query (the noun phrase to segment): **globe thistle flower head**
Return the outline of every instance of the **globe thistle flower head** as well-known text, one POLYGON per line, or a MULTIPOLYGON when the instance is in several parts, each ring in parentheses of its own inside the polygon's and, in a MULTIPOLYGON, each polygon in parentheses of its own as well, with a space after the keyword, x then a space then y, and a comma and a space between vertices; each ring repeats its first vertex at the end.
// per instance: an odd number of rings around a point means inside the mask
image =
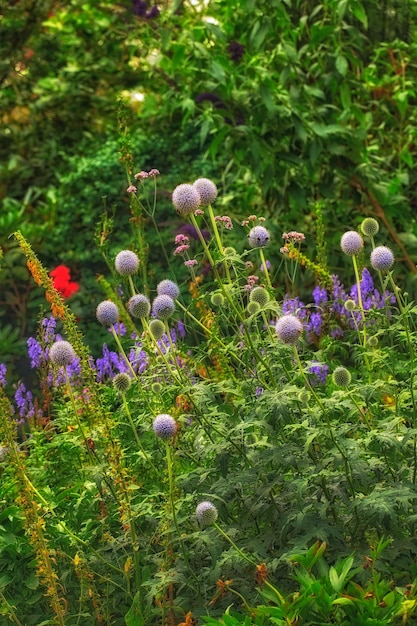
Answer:
POLYGON ((377 336, 375 334, 368 339, 368 346, 372 347, 372 348, 377 346, 379 342, 379 340, 377 336))
POLYGON ((372 252, 370 257, 370 261, 373 268, 378 271, 385 272, 391 268, 394 263, 394 257, 393 253, 389 247, 383 246, 377 246, 372 252))
POLYGON ((158 382, 154 382, 151 386, 152 392, 157 395, 161 393, 163 388, 162 383, 158 382))
POLYGON ((152 310, 154 315, 159 319, 165 320, 172 316, 175 310, 175 305, 174 301, 170 296, 166 295, 158 295, 154 300, 152 306, 152 310))
POLYGON ((250 316, 251 315, 256 315, 261 309, 261 307, 259 303, 255 301, 250 301, 247 306, 247 310, 250 316))
POLYGON ((253 248, 262 248, 267 246, 270 242, 270 236, 269 232, 265 227, 261 226, 255 226, 249 231, 248 237, 249 245, 253 248))
POLYGON ((354 231, 348 231, 343 234, 340 242, 341 248, 343 252, 349 256, 356 256, 362 251, 364 243, 362 238, 358 232, 354 231))
POLYGON ((154 419, 153 424, 153 429, 156 436, 164 440, 169 439, 175 435, 177 430, 177 426, 176 422, 172 416, 168 414, 160 414, 154 419))
POLYGON ((180 294, 179 286, 173 281, 168 279, 163 279, 157 286, 157 295, 167 295, 174 300, 178 298, 180 294))
POLYGON ((96 316, 98 321, 105 326, 110 326, 115 325, 118 321, 119 317, 119 313, 117 305, 109 300, 107 300, 100 303, 99 304, 96 309, 96 316))
POLYGON ((197 190, 193 185, 187 184, 180 184, 175 189, 172 195, 172 202, 178 214, 182 215, 186 215, 195 211, 200 206, 201 202, 200 196, 197 190))
POLYGON ((141 294, 136 294, 129 299, 128 305, 128 309, 131 315, 134 317, 141 319, 149 316, 151 308, 151 305, 149 300, 145 295, 141 294))
POLYGON ((126 373, 122 372, 115 375, 112 381, 112 386, 113 384, 114 389, 120 393, 125 393, 130 388, 131 384, 131 377, 126 373))
POLYGON ((356 304, 354 300, 353 299, 349 299, 345 301, 344 306, 347 311, 351 312, 355 310, 356 308, 356 304))
POLYGON ((224 297, 222 293, 220 292, 216 292, 214 293, 213 293, 210 300, 212 305, 216 307, 218 307, 223 306, 224 302, 224 297))
POLYGON ((76 357, 76 354, 73 347, 68 341, 63 340, 55 341, 49 349, 49 358, 52 363, 59 366, 65 366, 69 365, 73 362, 76 357))
POLYGON ((351 375, 349 371, 344 366, 339 366, 333 371, 332 378, 334 384, 339 387, 346 387, 350 384, 351 380, 351 375))
POLYGON ((276 324, 276 332, 278 336, 284 343, 289 344, 294 344, 300 337, 303 331, 303 327, 301 321, 294 315, 290 314, 286 314, 279 319, 276 324))
POLYGON ((250 293, 249 298, 250 302, 257 302, 261 308, 264 308, 269 301, 270 297, 268 291, 264 287, 258 286, 254 287, 250 293))
POLYGON ((373 218, 369 217, 370 218, 365 218, 362 222, 360 227, 363 234, 367 236, 372 237, 376 235, 379 231, 379 224, 377 220, 373 218))
POLYGON ((204 178, 198 178, 193 184, 200 196, 202 206, 206 206, 214 202, 217 196, 218 191, 216 186, 210 179, 204 178))
POLYGON ((164 323, 160 320, 158 319, 154 319, 149 322, 149 329, 154 339, 157 340, 161 339, 165 332, 165 327, 164 323))
POLYGON ((135 253, 129 250, 123 250, 116 255, 115 262, 115 268, 118 273, 125 276, 132 275, 136 273, 138 269, 139 265, 139 259, 135 253))
POLYGON ((203 501, 197 505, 195 514, 198 522, 201 528, 204 528, 210 525, 217 520, 218 516, 218 512, 216 507, 209 501, 203 501))

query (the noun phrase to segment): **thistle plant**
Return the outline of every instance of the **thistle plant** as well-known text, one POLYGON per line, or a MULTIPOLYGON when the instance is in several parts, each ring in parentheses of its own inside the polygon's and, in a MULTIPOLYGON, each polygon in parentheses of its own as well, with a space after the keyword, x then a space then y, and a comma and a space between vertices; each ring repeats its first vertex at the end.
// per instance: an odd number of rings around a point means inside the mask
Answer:
POLYGON ((7 367, 0 363, 0 398, 8 394, 13 405, 1 404, 0 467, 4 508, 0 515, 0 563, 2 610, 14 623, 29 624, 48 619, 57 623, 104 622, 191 624, 191 620, 219 623, 223 615, 238 621, 292 618, 302 614, 305 621, 337 620, 360 600, 363 611, 371 602, 359 594, 372 589, 373 620, 393 602, 400 620, 408 616, 400 590, 406 579, 413 599, 417 466, 413 307, 396 283, 395 249, 377 240, 378 229, 370 217, 357 232, 341 233, 342 260, 351 257, 338 275, 328 273, 323 218, 320 225, 318 261, 301 251, 305 235, 294 230, 284 234, 285 269, 275 265, 274 224, 254 215, 240 223, 217 210, 223 201, 214 182, 203 177, 174 189, 172 200, 179 228, 172 234, 173 256, 161 251, 164 267, 149 267, 143 220, 159 225, 156 197, 147 208, 141 199, 157 174, 128 170, 133 241, 124 240, 109 267, 110 278, 98 278, 104 295, 96 307, 97 322, 111 332, 112 342, 87 348, 73 313, 55 289, 50 276, 21 234, 16 234, 37 285, 43 285, 54 316, 40 319, 38 335, 28 339, 30 376, 19 382, 10 381, 7 367), (298 574, 303 606, 288 578, 298 574), (389 581, 382 586, 382 572, 389 573, 389 581), (281 292, 286 280, 292 293, 281 292), (29 586, 15 584, 16 580, 29 580, 29 586), (374 565, 383 553, 383 565, 374 565))

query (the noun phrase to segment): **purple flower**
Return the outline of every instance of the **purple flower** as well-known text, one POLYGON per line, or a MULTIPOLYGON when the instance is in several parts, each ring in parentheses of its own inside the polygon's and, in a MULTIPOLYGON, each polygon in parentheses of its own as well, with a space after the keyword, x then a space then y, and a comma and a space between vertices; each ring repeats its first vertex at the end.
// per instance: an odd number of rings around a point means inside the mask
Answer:
POLYGON ((302 323, 298 318, 291 314, 287 314, 282 316, 276 323, 276 332, 278 336, 284 343, 289 344, 294 344, 300 337, 302 333, 303 329, 302 323))
POLYGON ((310 316, 306 329, 308 334, 313 334, 319 337, 321 333, 323 322, 320 312, 313 312, 310 316))
POLYGON ((174 300, 178 298, 180 294, 179 286, 173 281, 168 279, 163 279, 157 286, 157 295, 168 295, 174 300))
POLYGON ((327 364, 323 363, 319 363, 316 361, 312 361, 312 365, 309 367, 310 381, 311 385, 324 384, 328 375, 329 368, 327 364))
POLYGON ((314 303, 318 306, 321 304, 326 303, 328 300, 328 295, 327 290, 319 285, 317 285, 312 292, 314 303))
POLYGON ((139 259, 137 255, 132 251, 128 250, 121 250, 117 255, 115 259, 115 268, 118 273, 125 276, 132 275, 136 273, 138 269, 139 265, 139 259))
POLYGON ((261 226, 255 226, 249 231, 248 237, 249 245, 253 248, 262 248, 267 246, 270 242, 270 236, 269 232, 265 227, 261 226))
POLYGON ((109 300, 107 300, 100 303, 97 307, 96 312, 96 316, 98 321, 105 326, 111 326, 117 323, 119 318, 119 313, 117 305, 109 300))
POLYGON ((6 375, 7 371, 7 368, 5 364, 4 363, 0 363, 0 386, 4 387, 7 383, 6 375))
POLYGON ((153 424, 153 428, 155 435, 162 439, 169 439, 175 435, 177 429, 177 425, 174 419, 171 415, 167 414, 159 414, 154 420, 153 424))
POLYGON ((213 203, 217 196, 218 191, 216 186, 210 179, 204 178, 198 178, 193 184, 197 191, 200 197, 202 207, 213 203))
POLYGON ((172 195, 172 201, 175 208, 180 215, 186 215, 195 211, 200 205, 201 201, 200 196, 197 190, 193 185, 187 184, 180 184, 175 189, 172 195))
POLYGON ((175 310, 175 305, 174 301, 170 296, 166 295, 158 295, 154 300, 152 305, 152 309, 153 313, 157 318, 162 319, 167 319, 172 316, 175 310))
POLYGON ((394 263, 394 256, 390 248, 383 246, 377 246, 372 252, 370 257, 370 261, 373 268, 378 271, 385 272, 391 268, 394 263))
POLYGON ((364 243, 362 238, 358 232, 354 231, 347 231, 342 237, 340 243, 341 248, 344 253, 350 256, 355 256, 359 254, 363 248, 364 243))
POLYGON ((199 524, 203 528, 211 524, 217 520, 218 514, 217 508, 209 501, 204 501, 199 503, 196 509, 195 515, 199 524))
POLYGON ((43 349, 39 342, 33 337, 29 337, 27 341, 28 353, 30 360, 30 364, 32 368, 38 368, 45 359, 45 354, 43 349))

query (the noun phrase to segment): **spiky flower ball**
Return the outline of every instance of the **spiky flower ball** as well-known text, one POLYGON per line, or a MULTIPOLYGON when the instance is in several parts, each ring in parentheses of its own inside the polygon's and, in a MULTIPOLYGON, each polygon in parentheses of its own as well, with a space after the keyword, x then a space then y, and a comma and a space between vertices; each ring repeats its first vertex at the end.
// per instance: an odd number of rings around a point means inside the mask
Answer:
POLYGON ((254 287, 250 293, 249 298, 250 302, 254 302, 258 303, 261 308, 264 308, 269 301, 270 297, 268 291, 264 287, 258 286, 259 287, 254 287))
POLYGON ((372 237, 376 235, 379 231, 379 224, 377 220, 369 217, 370 218, 365 218, 362 222, 360 227, 363 234, 367 236, 372 237))
POLYGON ((112 382, 114 389, 120 393, 124 393, 130 388, 131 384, 131 377, 126 373, 122 372, 115 375, 112 382))
POLYGON ((155 435, 162 439, 168 439, 174 436, 177 430, 177 426, 176 422, 172 416, 168 414, 159 414, 154 420, 153 424, 153 428, 155 435))
POLYGON ((123 250, 116 255, 115 262, 115 268, 117 272, 121 275, 132 275, 136 273, 138 269, 139 265, 139 259, 135 253, 129 250, 123 250))
POLYGON ((187 184, 181 184, 176 187, 172 195, 172 202, 179 215, 186 215, 195 211, 200 206, 201 202, 200 196, 197 190, 193 185, 187 184))
POLYGON ((370 257, 370 261, 373 268, 378 271, 385 272, 391 268, 394 263, 394 257, 393 253, 389 247, 383 246, 377 246, 372 252, 370 257))
POLYGON ((295 316, 291 314, 286 314, 279 319, 276 324, 276 332, 278 336, 284 343, 289 344, 294 344, 300 337, 303 331, 303 327, 301 321, 295 316))
POLYGON ((309 401, 310 397, 310 393, 306 390, 303 390, 299 392, 298 397, 299 402, 305 404, 309 401))
POLYGON ((158 295, 154 300, 152 305, 152 309, 153 313, 157 318, 162 319, 167 319, 172 316, 175 310, 175 305, 174 301, 170 296, 166 295, 158 295))
POLYGON ((350 384, 351 380, 351 375, 349 371, 344 366, 339 366, 334 370, 332 375, 332 379, 335 385, 339 387, 346 387, 350 384))
POLYGON ((204 178, 198 178, 193 184, 200 196, 201 201, 201 205, 206 206, 214 202, 217 196, 218 191, 216 186, 210 179, 204 178))
POLYGON ((210 299, 212 305, 216 307, 218 307, 223 306, 224 302, 224 298, 223 294, 219 292, 214 292, 216 293, 213 293, 210 299))
POLYGON ((118 321, 119 317, 119 313, 118 308, 116 304, 108 300, 107 300, 100 303, 97 307, 96 312, 96 316, 98 321, 105 326, 110 326, 115 325, 118 321))
POLYGON ((261 307, 259 303, 255 301, 250 301, 247 306, 247 310, 249 315, 256 315, 261 309, 261 307))
POLYGON ((162 383, 158 382, 154 382, 151 386, 152 392, 157 395, 158 395, 162 392, 163 388, 163 387, 162 383))
POLYGON ((344 306, 347 311, 351 312, 355 310, 356 308, 356 304, 354 300, 353 299, 349 299, 345 301, 344 306))
POLYGON ((170 296, 173 300, 178 299, 180 292, 178 285, 173 281, 168 279, 163 279, 157 286, 157 295, 166 295, 170 296))
POLYGON ((195 514, 198 522, 201 528, 204 528, 210 525, 217 520, 218 516, 218 512, 216 507, 209 501, 203 501, 197 505, 195 514))
POLYGON ((270 242, 270 236, 269 232, 265 227, 261 226, 255 226, 249 231, 248 237, 249 245, 253 248, 262 248, 267 246, 270 242))
POLYGON ((158 340, 162 338, 165 332, 165 327, 164 323, 160 320, 158 319, 154 319, 149 322, 149 329, 152 335, 155 340, 158 340))
POLYGON ((364 243, 362 237, 358 232, 354 231, 347 231, 342 237, 340 243, 341 248, 344 253, 350 256, 355 256, 359 254, 363 248, 364 243))
POLYGON ((73 347, 68 341, 62 340, 57 340, 49 349, 49 358, 52 363, 59 366, 65 366, 69 365, 73 362, 76 357, 76 354, 73 347))
POLYGON ((142 319, 149 316, 151 308, 151 305, 149 300, 145 295, 141 294, 136 294, 129 299, 128 305, 128 309, 131 315, 137 318, 142 319))
POLYGON ((372 347, 376 347, 378 345, 379 341, 378 337, 375 334, 368 339, 368 346, 372 347))

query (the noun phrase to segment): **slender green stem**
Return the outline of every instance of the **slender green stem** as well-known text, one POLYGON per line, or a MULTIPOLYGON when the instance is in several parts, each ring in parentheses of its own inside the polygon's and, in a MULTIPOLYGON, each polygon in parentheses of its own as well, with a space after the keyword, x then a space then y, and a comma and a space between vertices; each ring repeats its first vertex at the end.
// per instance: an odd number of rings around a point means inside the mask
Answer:
MULTIPOLYGON (((219 232, 213 211, 213 210, 210 204, 207 208, 208 210, 209 216, 212 227, 215 237, 216 242, 220 253, 224 255, 224 249, 219 232)), ((224 267, 228 283, 230 284, 232 283, 230 275, 229 268, 226 261, 224 267)))
POLYGON ((147 461, 152 468, 156 475, 158 475, 158 471, 155 466, 152 462, 149 456, 143 446, 132 418, 127 400, 125 394, 121 392, 123 403, 124 409, 130 425, 136 442, 139 448, 147 461))
POLYGON ((264 253, 263 248, 259 248, 259 252, 263 268, 263 272, 265 275, 267 286, 268 288, 272 290, 273 289, 270 278, 268 270, 264 253))
POLYGON ((191 567, 189 561, 182 538, 179 527, 176 513, 175 498, 175 485, 173 467, 173 461, 170 441, 168 439, 165 443, 169 486, 169 496, 172 515, 175 528, 183 557, 185 563, 188 569, 197 583, 199 589, 199 579, 191 567))
POLYGON ((114 325, 111 325, 111 331, 119 350, 123 356, 128 367, 131 372, 134 379, 137 379, 137 376, 124 350, 122 346, 119 338, 115 329, 114 325))

